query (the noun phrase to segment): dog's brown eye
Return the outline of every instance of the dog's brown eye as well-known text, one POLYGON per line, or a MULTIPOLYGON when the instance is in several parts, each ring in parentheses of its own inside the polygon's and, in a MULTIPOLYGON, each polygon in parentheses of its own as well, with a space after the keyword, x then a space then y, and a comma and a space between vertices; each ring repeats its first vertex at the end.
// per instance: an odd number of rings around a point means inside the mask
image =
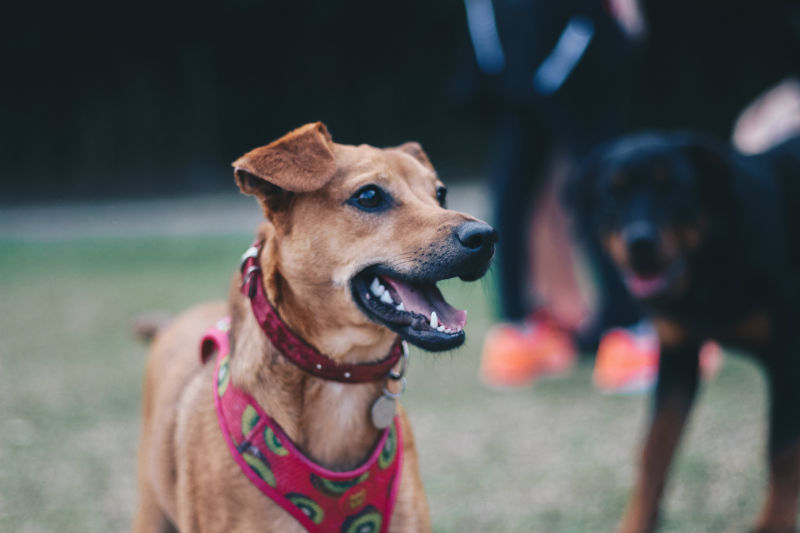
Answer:
POLYGON ((375 211, 384 209, 389 207, 389 198, 388 194, 376 185, 368 185, 358 190, 350 199, 350 203, 363 210, 368 211, 375 211))
POLYGON ((628 184, 626 176, 622 173, 618 172, 612 176, 610 183, 611 189, 616 192, 621 192, 626 188, 628 184))
POLYGON ((438 202, 441 207, 445 208, 446 206, 447 189, 443 186, 439 186, 436 191, 436 197, 438 202))
POLYGON ((662 188, 666 188, 670 185, 671 181, 671 177, 669 169, 663 165, 658 165, 653 170, 653 178, 655 183, 662 188))

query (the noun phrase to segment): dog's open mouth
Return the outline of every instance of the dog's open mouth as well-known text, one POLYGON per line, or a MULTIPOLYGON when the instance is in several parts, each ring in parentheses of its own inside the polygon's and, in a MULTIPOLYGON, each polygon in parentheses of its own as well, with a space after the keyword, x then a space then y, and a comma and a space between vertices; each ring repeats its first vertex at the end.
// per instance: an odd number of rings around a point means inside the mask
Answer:
POLYGON ((640 299, 651 299, 664 294, 670 289, 684 272, 685 262, 679 258, 666 267, 656 272, 639 273, 632 269, 625 272, 624 277, 626 285, 633 296, 640 299))
POLYGON ((352 287, 355 299, 369 317, 399 334, 403 339, 424 349, 432 351, 448 350, 457 347, 463 343, 465 336, 463 329, 466 323, 467 311, 456 309, 446 302, 434 281, 411 281, 395 275, 380 274, 371 269, 367 269, 353 278, 352 287))

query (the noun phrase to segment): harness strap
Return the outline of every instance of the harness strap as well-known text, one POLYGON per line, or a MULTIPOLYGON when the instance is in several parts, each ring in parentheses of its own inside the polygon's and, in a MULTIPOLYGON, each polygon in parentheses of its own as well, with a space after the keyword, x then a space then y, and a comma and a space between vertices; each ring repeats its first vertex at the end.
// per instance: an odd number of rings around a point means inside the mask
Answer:
POLYGON ((230 377, 228 343, 229 319, 225 319, 206 332, 200 346, 208 355, 217 354, 213 381, 214 401, 221 430, 233 459, 252 484, 292 516, 309 532, 320 533, 330 531, 387 533, 396 500, 403 464, 403 438, 398 417, 380 436, 373 450, 361 466, 349 471, 331 471, 315 463, 296 446, 276 421, 269 416, 251 396, 235 386, 230 377))

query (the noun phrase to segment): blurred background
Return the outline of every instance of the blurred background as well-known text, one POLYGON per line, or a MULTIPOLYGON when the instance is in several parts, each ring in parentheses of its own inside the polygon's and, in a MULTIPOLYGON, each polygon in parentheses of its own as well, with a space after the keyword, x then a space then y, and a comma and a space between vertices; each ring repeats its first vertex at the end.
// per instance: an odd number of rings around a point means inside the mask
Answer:
MULTIPOLYGON (((631 39, 616 29, 608 2, 569 0, 549 7, 546 2, 499 1, 496 19, 509 65, 483 75, 474 54, 464 3, 454 0, 433 3, 411 0, 388 6, 360 0, 269 2, 237 0, 223 3, 138 2, 127 6, 92 1, 70 4, 54 2, 16 3, 5 8, 3 27, 5 77, 0 91, 2 134, 0 141, 1 203, 141 197, 230 190, 228 163, 251 147, 265 143, 303 123, 322 119, 339 142, 390 145, 409 139, 419 140, 448 177, 478 176, 482 171, 492 132, 487 126, 499 108, 533 106, 532 73, 554 45, 571 16, 583 13, 595 18, 597 47, 589 45, 586 64, 603 63, 602 77, 580 64, 564 89, 586 95, 577 106, 589 115, 618 102, 605 94, 622 92, 626 103, 614 111, 625 116, 626 127, 696 127, 727 137, 736 113, 748 100, 787 73, 795 24, 782 2, 679 1, 647 4, 648 33, 631 39), (595 87, 581 86, 591 78, 595 87)), ((469 0, 474 12, 473 39, 483 40, 486 1, 469 0)))
POLYGON ((458 2, 404 2, 390 6, 362 1, 307 1, 279 3, 238 0, 231 2, 180 3, 146 2, 126 5, 92 2, 70 5, 53 2, 12 5, 6 13, 4 33, 7 75, 2 88, 2 199, 32 202, 230 191, 230 162, 252 147, 262 145, 304 123, 322 119, 339 142, 384 145, 415 139, 462 170, 475 167, 486 136, 474 119, 458 111, 459 71, 471 56, 463 5, 458 2))
MULTIPOLYGON (((483 338, 493 321, 514 319, 530 311, 507 303, 546 297, 560 286, 559 265, 540 264, 542 255, 574 261, 581 295, 564 305, 563 320, 583 324, 594 305, 591 269, 570 244, 573 234, 558 202, 558 186, 583 156, 605 140, 641 128, 691 129, 734 141, 741 150, 758 151, 795 125, 800 25, 797 2, 708 0, 637 1, 415 0, 391 3, 328 0, 279 3, 238 0, 221 3, 15 3, 2 9, 4 83, 0 84, 0 427, 0 531, 126 531, 135 503, 135 455, 145 347, 130 334, 134 316, 156 309, 174 313, 201 300, 225 297, 229 278, 261 215, 256 204, 235 192, 230 161, 306 122, 323 120, 337 142, 386 146, 419 140, 450 189, 450 205, 488 219, 502 229, 499 267, 478 284, 445 283, 444 290, 455 305, 470 310, 467 345, 448 357, 414 352, 406 402, 416 433, 436 531, 609 531, 618 519, 632 481, 632 460, 646 411, 646 396, 601 395, 592 387, 590 358, 564 379, 500 394, 480 386, 478 376, 483 338), (764 104, 777 93, 780 106, 764 104)), ((763 478, 763 382, 748 361, 729 358, 696 413, 667 496, 664 531, 740 531, 757 510, 763 478)))

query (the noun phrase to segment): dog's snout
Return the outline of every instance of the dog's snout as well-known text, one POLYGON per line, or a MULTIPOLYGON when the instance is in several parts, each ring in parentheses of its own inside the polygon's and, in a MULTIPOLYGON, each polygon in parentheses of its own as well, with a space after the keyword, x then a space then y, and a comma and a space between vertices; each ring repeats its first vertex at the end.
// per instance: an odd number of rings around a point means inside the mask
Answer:
POLYGON ((474 252, 479 252, 494 245, 497 241, 497 231, 486 223, 478 222, 466 222, 456 228, 456 236, 460 244, 465 248, 474 252))
POLYGON ((655 248, 657 236, 655 229, 650 223, 644 222, 636 222, 627 227, 624 232, 624 238, 627 246, 631 252, 647 252, 655 248))
POLYGON ((652 266, 657 262, 658 250, 658 234, 655 227, 651 224, 647 222, 635 222, 627 227, 622 234, 632 263, 634 267, 648 268, 652 266))

